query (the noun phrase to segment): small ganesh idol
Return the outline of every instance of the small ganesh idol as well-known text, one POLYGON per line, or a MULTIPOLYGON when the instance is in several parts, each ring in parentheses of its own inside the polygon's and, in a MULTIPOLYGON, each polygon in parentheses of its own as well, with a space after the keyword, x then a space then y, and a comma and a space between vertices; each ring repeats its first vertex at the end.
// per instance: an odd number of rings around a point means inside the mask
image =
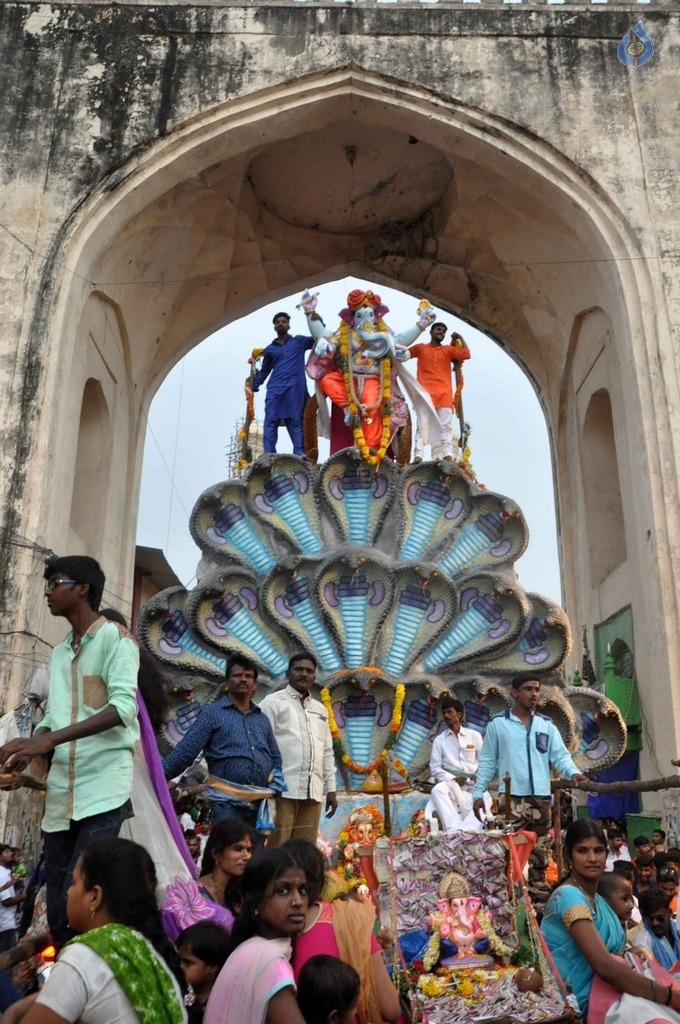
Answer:
POLYGON ((446 967, 464 967, 477 966, 482 967, 491 963, 493 958, 489 954, 492 936, 494 945, 499 941, 486 915, 482 910, 482 901, 479 897, 471 896, 468 883, 462 875, 453 872, 444 876, 439 887, 439 898, 436 911, 427 917, 427 930, 432 933, 424 959, 424 967, 429 971, 437 962, 446 967))
POLYGON ((373 848, 377 839, 384 834, 383 818, 375 805, 365 805, 354 810, 350 815, 347 827, 339 834, 337 846, 339 856, 338 869, 352 889, 367 882, 370 893, 377 893, 378 884, 373 867, 373 848))

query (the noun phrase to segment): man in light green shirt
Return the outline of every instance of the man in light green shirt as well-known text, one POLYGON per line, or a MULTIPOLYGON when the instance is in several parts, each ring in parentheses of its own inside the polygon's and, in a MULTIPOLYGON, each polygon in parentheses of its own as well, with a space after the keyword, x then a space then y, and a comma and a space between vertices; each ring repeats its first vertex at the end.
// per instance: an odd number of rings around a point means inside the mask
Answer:
POLYGON ((136 697, 139 654, 136 642, 125 628, 98 615, 105 578, 98 563, 85 555, 48 559, 44 573, 46 599, 51 614, 67 618, 72 628, 65 640, 54 648, 50 664, 50 687, 45 717, 31 738, 13 740, 0 749, 0 763, 12 771, 20 771, 31 758, 54 752, 47 780, 43 833, 46 869, 48 921, 55 943, 60 944, 69 936, 66 918, 66 895, 77 858, 93 838, 116 836, 129 810, 134 746, 139 736, 136 697))

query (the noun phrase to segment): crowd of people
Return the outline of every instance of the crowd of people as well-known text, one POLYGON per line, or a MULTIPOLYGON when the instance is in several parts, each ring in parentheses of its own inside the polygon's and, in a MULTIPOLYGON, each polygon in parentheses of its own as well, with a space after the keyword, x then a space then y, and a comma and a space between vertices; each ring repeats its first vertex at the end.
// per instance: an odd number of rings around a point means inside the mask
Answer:
MULTIPOLYGON (((205 708, 162 764, 152 732, 158 709, 135 642, 117 613, 98 613, 105 576, 92 558, 74 556, 47 561, 45 592, 51 613, 68 619, 72 631, 54 650, 46 715, 32 736, 10 741, 0 751, 5 771, 17 771, 37 755, 50 755, 43 826, 45 858, 28 881, 13 847, 0 846, 0 953, 15 943, 17 907, 26 904, 19 933, 25 933, 42 911, 59 956, 43 988, 25 993, 0 988, 4 1012, 0 1023, 166 1024, 333 1024, 398 1022, 403 1008, 383 960, 383 944, 393 941, 378 928, 374 907, 342 889, 316 844, 322 811, 329 817, 336 813, 335 771, 327 709, 310 692, 316 677, 316 660, 305 651, 290 658, 285 686, 256 705, 257 667, 245 657, 233 656, 226 667, 226 693, 205 708), (140 822, 141 841, 136 842, 130 798, 137 799, 142 752, 148 757, 147 780, 155 776, 157 825, 140 822), (172 803, 167 787, 202 754, 209 775, 172 803), (175 869, 166 855, 170 845, 180 866, 176 890, 159 877, 175 869), (276 826, 272 829, 270 803, 276 804, 276 826)), ((636 837, 632 857, 618 823, 574 822, 565 833, 568 873, 548 891, 550 768, 577 784, 583 779, 551 720, 538 712, 541 679, 519 675, 511 682, 512 707, 489 721, 484 738, 464 726, 464 706, 453 697, 442 701, 443 727, 432 746, 433 803, 445 829, 476 829, 491 812, 490 783, 496 776, 507 793, 513 826, 532 831, 536 840, 528 870, 529 889, 550 954, 590 1024, 598 1022, 596 1003, 606 1024, 641 1024, 658 1019, 680 1024, 680 996, 673 977, 680 954, 680 935, 676 921, 680 850, 666 849, 664 833, 636 837)))
POLYGON ((618 829, 611 829, 609 836, 597 822, 588 819, 575 821, 566 829, 565 840, 568 873, 554 888, 545 906, 541 930, 561 977, 569 980, 580 1013, 592 1024, 647 1024, 652 1021, 680 1022, 680 991, 674 974, 680 969, 680 944, 671 906, 677 895, 680 872, 680 850, 657 851, 652 862, 656 873, 648 872, 651 844, 644 836, 637 840, 638 857, 625 859, 618 829), (605 869, 613 851, 617 855, 611 871, 605 869))
MULTIPOLYGON (((252 857, 249 844, 230 877, 240 879, 238 898, 232 902, 236 913, 227 923, 200 922, 187 927, 170 942, 156 899, 157 880, 154 862, 143 847, 122 837, 93 840, 77 860, 67 894, 67 921, 74 935, 64 946, 43 988, 11 1003, 2 1015, 2 1024, 59 1024, 63 1021, 90 1024, 199 1024, 265 1024, 349 1024, 356 1019, 364 1024, 377 1019, 396 1022, 402 1013, 398 997, 390 982, 372 930, 371 912, 364 903, 352 904, 339 913, 344 925, 335 924, 326 904, 320 902, 325 881, 325 862, 315 846, 303 840, 292 840, 252 857)), ((225 905, 225 891, 206 889, 206 898, 225 905)), ((236 839, 226 850, 244 845, 236 839)))

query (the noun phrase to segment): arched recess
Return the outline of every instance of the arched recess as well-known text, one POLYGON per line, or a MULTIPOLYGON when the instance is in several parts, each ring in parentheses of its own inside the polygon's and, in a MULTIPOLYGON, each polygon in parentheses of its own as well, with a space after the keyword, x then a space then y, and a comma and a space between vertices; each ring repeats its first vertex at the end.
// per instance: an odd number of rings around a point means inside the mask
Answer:
POLYGON ((617 566, 625 562, 627 558, 623 509, 617 459, 616 442, 610 397, 606 390, 600 389, 592 396, 584 420, 582 440, 582 467, 587 529, 589 538, 591 581, 592 587, 598 587, 617 566))
POLYGON ((106 510, 108 506, 112 443, 111 419, 100 381, 89 378, 86 382, 82 399, 70 519, 72 529, 84 545, 87 553, 93 554, 99 552, 106 523, 106 510))
MULTIPOLYGON (((71 265, 84 279, 57 273, 53 319, 70 319, 65 297, 81 300, 90 280, 119 307, 131 334, 131 377, 152 389, 182 355, 218 327, 294 289, 354 272, 429 298, 491 332, 531 376, 547 408, 552 406, 561 381, 570 326, 587 296, 600 298, 625 281, 633 314, 648 283, 645 268, 623 262, 636 250, 636 242, 606 198, 555 150, 494 116, 352 68, 319 78, 315 76, 207 111, 148 148, 110 176, 81 207, 62 238, 62 250, 77 261, 71 265), (359 139, 370 128, 374 163, 379 161, 384 179, 403 139, 416 138, 433 156, 423 163, 432 178, 443 160, 451 173, 441 175, 430 204, 407 210, 395 230, 387 231, 401 200, 380 204, 381 218, 340 231, 337 216, 319 225, 308 191, 297 189, 297 210, 272 192, 266 156, 276 159, 284 141, 301 154, 304 147, 315 148, 317 167, 331 148, 337 188, 317 196, 332 210, 347 199, 347 172, 355 173, 362 158, 361 145, 352 166, 336 153, 350 131, 359 139), (550 258, 571 268, 557 277, 550 258)), ((623 327, 622 343, 629 343, 629 310, 618 302, 614 312, 623 327)))
MULTIPOLYGON (((66 223, 45 275, 33 344, 43 346, 43 387, 54 387, 65 367, 83 360, 90 344, 79 317, 94 288, 117 312, 127 332, 127 409, 113 416, 114 438, 124 417, 129 433, 125 456, 111 473, 116 503, 99 554, 105 563, 116 565, 122 581, 132 580, 132 546, 124 517, 135 516, 146 409, 160 381, 178 359, 215 329, 276 298, 352 273, 428 299, 489 332, 528 373, 544 408, 555 447, 563 565, 581 560, 583 478, 579 455, 580 422, 569 375, 573 328, 583 311, 601 307, 611 324, 610 394, 622 393, 627 414, 642 425, 643 465, 628 436, 617 449, 623 515, 636 517, 655 538, 655 567, 643 543, 644 530, 629 531, 636 544, 630 580, 636 601, 636 621, 671 636, 676 615, 663 601, 659 573, 672 580, 670 518, 678 504, 676 475, 662 471, 663 433, 656 428, 668 413, 656 407, 649 380, 655 323, 643 313, 654 305, 654 286, 633 231, 607 195, 563 154, 505 118, 352 67, 289 82, 206 110, 164 137, 141 148, 97 187, 66 223), (292 207, 270 189, 278 153, 284 145, 293 146, 303 164, 309 153, 334 172, 322 197, 296 188, 292 207), (367 138, 365 188, 387 198, 367 232, 357 219, 310 219, 325 204, 335 215, 348 200, 348 169, 358 175, 367 138), (427 157, 412 169, 423 187, 436 179, 424 208, 403 209, 388 173, 411 136, 427 157), (561 446, 560 429, 567 422, 570 444, 561 446), (356 160, 346 160, 347 147, 356 143, 356 160)), ((591 592, 589 567, 585 557, 566 580, 567 608, 576 623, 601 621, 603 614, 591 592)), ((57 487, 38 458, 28 469, 27 481, 38 497, 24 517, 25 533, 36 536, 57 487)), ((38 430, 53 436, 70 410, 46 405, 38 430)), ((520 415, 504 442, 522 444, 520 415)), ((653 675, 668 678, 668 666, 659 662, 653 675)))

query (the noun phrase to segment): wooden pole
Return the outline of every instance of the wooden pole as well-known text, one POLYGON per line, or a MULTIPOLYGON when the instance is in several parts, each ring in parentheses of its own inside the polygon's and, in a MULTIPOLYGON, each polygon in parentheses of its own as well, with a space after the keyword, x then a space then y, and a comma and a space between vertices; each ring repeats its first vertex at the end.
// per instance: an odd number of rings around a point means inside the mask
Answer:
POLYGON ((39 953, 50 945, 52 940, 50 934, 46 932, 29 939, 26 939, 11 949, 0 954, 0 972, 6 971, 20 963, 39 953))
POLYGON ((555 859, 558 875, 558 880, 562 878, 564 873, 563 866, 562 833, 561 835, 561 790, 557 789, 555 793, 555 797, 553 811, 553 829, 554 839, 555 859))
POLYGON ((511 808, 511 794, 510 790, 511 784, 511 778, 509 773, 506 773, 504 780, 505 787, 504 796, 504 815, 506 824, 510 823, 512 815, 511 808))
POLYGON ((389 838, 392 834, 391 817, 391 812, 389 798, 389 767, 385 759, 380 764, 378 770, 382 782, 383 804, 383 816, 384 832, 385 836, 389 838))
POLYGON ((589 781, 574 783, 568 780, 560 779, 551 781, 551 791, 557 791, 563 789, 576 789, 587 792, 602 793, 623 793, 646 792, 680 788, 680 774, 653 780, 643 780, 623 781, 607 783, 598 783, 589 781))

